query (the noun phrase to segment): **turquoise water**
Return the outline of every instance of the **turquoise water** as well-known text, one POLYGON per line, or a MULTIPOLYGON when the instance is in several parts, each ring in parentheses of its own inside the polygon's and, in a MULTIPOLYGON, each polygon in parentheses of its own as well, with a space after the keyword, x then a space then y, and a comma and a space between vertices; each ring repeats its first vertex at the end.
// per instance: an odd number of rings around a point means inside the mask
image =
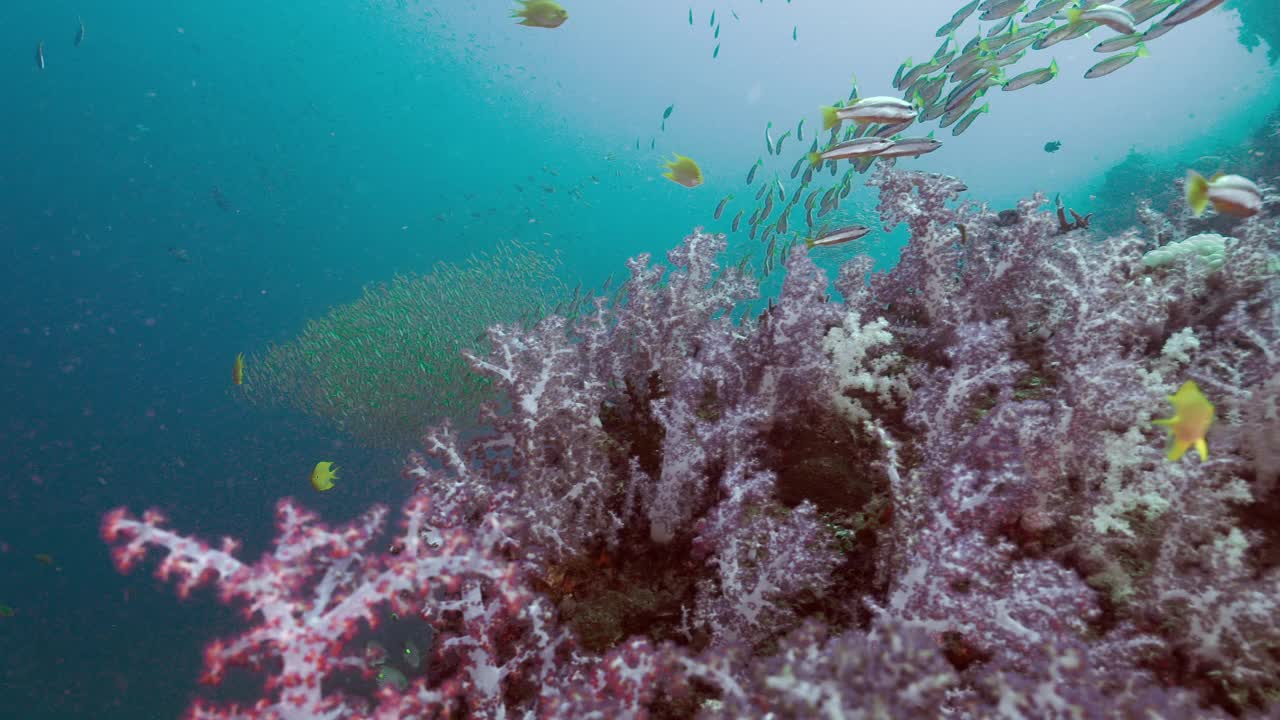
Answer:
MULTIPOLYGON (((350 518, 374 501, 395 502, 407 492, 396 472, 402 453, 368 449, 311 418, 241 403, 226 383, 231 357, 293 338, 308 319, 358 297, 362 286, 481 252, 510 237, 560 253, 564 283, 597 286, 638 252, 663 253, 697 225, 726 232, 735 210, 753 206, 745 173, 765 152, 766 122, 779 134, 805 117, 807 146, 821 105, 847 97, 852 74, 865 94, 892 94, 888 82, 904 58, 926 59, 940 43, 933 33, 960 3, 919 0, 908 11, 890 3, 831 1, 565 2, 571 20, 553 31, 515 26, 504 2, 314 2, 286 7, 239 0, 202 4, 47 1, 0 8, 0 80, 6 107, 0 139, 0 322, 4 424, 0 428, 0 602, 16 612, 0 619, 0 717, 175 717, 194 690, 203 642, 236 626, 236 616, 204 593, 180 605, 144 571, 118 577, 97 534, 101 513, 116 505, 165 507, 176 526, 209 536, 244 536, 251 557, 267 542, 274 500, 295 493, 332 520, 350 518), (691 190, 662 179, 661 161, 675 151, 697 159, 706 185, 691 190), (349 481, 322 497, 305 486, 310 466, 327 456, 339 456, 349 481), (719 198, 738 196, 719 222, 710 217, 719 198), (715 8, 722 28, 717 40, 707 20, 715 8), (74 46, 78 15, 86 26, 84 43, 74 46), (34 48, 43 40, 46 68, 37 68, 34 48)), ((1058 61, 1062 75, 1047 85, 990 96, 991 112, 958 139, 940 130, 943 149, 906 165, 962 177, 974 198, 1002 208, 1033 192, 1059 193, 1086 212, 1105 172, 1133 149, 1177 162, 1243 141, 1280 102, 1280 83, 1263 47, 1250 51, 1238 42, 1239 17, 1227 5, 1151 43, 1151 55, 1104 79, 1081 79, 1097 56, 1089 39, 1030 54, 1019 70, 1058 61), (1050 139, 1063 142, 1052 156, 1041 148, 1050 139)), ((839 212, 850 221, 873 219, 874 200, 860 185, 839 212)), ((801 145, 792 138, 783 156, 769 159, 760 178, 786 177, 801 145)), ((865 249, 890 264, 905 235, 877 234, 865 249)), ((731 256, 760 249, 741 232, 730 237, 731 256)), ((819 261, 834 269, 843 250, 819 261)))

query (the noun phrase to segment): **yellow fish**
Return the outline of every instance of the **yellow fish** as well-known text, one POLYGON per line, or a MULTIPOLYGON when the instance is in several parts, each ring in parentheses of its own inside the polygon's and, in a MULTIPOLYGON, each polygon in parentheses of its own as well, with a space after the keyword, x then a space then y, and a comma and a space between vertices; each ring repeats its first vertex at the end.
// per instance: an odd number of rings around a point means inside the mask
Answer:
POLYGON ((244 357, 243 353, 237 353, 233 366, 233 384, 238 385, 243 385, 244 357))
POLYGON ((697 187, 703 183, 703 175, 697 163, 692 159, 677 153, 673 160, 667 161, 665 165, 668 171, 662 176, 688 188, 697 187))
POLYGON ((332 462, 326 461, 318 462, 313 471, 310 478, 311 484, 316 491, 323 492, 330 490, 334 487, 333 479, 338 479, 338 468, 332 462))
POLYGON ((1174 414, 1173 418, 1157 419, 1152 423, 1169 427, 1172 437, 1172 443, 1167 455, 1169 460, 1178 461, 1190 447, 1195 447, 1202 461, 1208 459, 1208 450, 1205 438, 1208 429, 1214 421, 1215 408, 1202 393, 1194 381, 1185 381, 1174 395, 1168 396, 1168 400, 1174 407, 1174 414))
POLYGON ((531 27, 550 28, 556 28, 563 24, 569 15, 564 8, 553 0, 519 0, 524 6, 512 11, 512 17, 524 18, 519 24, 531 27))

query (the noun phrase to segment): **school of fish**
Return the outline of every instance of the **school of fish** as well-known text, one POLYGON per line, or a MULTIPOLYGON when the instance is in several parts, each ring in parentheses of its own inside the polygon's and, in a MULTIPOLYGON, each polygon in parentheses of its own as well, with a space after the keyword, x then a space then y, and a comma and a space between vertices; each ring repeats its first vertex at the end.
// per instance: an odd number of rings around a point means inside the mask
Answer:
MULTIPOLYGON (((904 136, 911 127, 937 120, 939 129, 951 128, 952 137, 961 135, 991 108, 984 96, 995 88, 1008 93, 1051 82, 1060 73, 1055 58, 1042 66, 1016 72, 1011 69, 1030 54, 1086 35, 1097 28, 1108 34, 1092 50, 1106 56, 1085 71, 1085 79, 1101 78, 1149 54, 1147 43, 1223 4, 1223 0, 1122 0, 1113 4, 1087 0, 1013 0, 970 0, 935 32, 943 42, 927 60, 917 63, 909 58, 900 65, 890 84, 897 95, 862 96, 855 80, 846 100, 821 108, 821 131, 815 130, 807 148, 804 121, 778 135, 771 121, 764 130, 765 151, 768 157, 781 157, 784 140, 794 137, 801 153, 790 169, 790 180, 799 182, 790 193, 777 172, 754 193, 755 207, 743 207, 732 214, 731 232, 744 232, 766 246, 762 270, 766 276, 798 242, 810 248, 834 246, 866 237, 865 225, 837 223, 829 219, 852 190, 854 173, 865 173, 878 160, 917 157, 942 147, 932 131, 924 135, 904 136), (963 43, 956 34, 973 18, 978 25, 963 43), (804 232, 792 229, 792 215, 803 212, 804 232), (850 161, 842 175, 838 163, 850 161), (823 182, 824 171, 837 180, 823 182)), ((717 201, 714 219, 732 211, 735 197, 753 197, 747 193, 733 193, 717 201)), ((767 165, 763 155, 746 171, 745 184, 751 187, 767 165)), ((1228 191, 1216 188, 1196 195, 1221 197, 1228 191)), ((1044 149, 1054 152, 1058 145, 1051 143, 1044 149)))

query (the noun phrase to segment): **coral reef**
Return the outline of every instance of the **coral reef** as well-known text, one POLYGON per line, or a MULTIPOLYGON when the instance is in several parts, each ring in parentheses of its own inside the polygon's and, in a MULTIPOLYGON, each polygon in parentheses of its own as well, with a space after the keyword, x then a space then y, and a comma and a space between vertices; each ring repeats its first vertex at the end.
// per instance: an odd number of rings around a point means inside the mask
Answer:
POLYGON ((178 576, 180 592, 212 580, 227 601, 245 602, 251 631, 211 646, 207 658, 214 680, 227 662, 246 662, 269 677, 255 708, 218 708, 201 700, 192 717, 803 717, 947 715, 959 718, 1274 717, 1280 685, 1280 507, 1275 448, 1280 362, 1280 286, 1271 263, 1280 223, 1262 215, 1236 225, 1218 269, 1184 255, 1151 267, 1142 260, 1151 243, 1132 231, 1102 240, 1083 228, 1062 233, 1040 194, 1019 203, 1015 224, 985 206, 957 203, 958 179, 888 168, 873 174, 883 224, 909 226, 911 239, 894 268, 876 274, 865 255, 846 263, 834 283, 845 302, 831 299, 828 280, 800 247, 786 257, 784 287, 761 314, 735 322, 736 309, 758 294, 751 276, 716 264, 725 239, 697 232, 667 254, 668 268, 638 256, 616 303, 598 297, 580 317, 488 329, 491 353, 468 353, 467 362, 501 394, 482 409, 485 434, 463 443, 449 422, 431 428, 403 472, 415 484, 402 531, 381 554, 368 544, 384 510, 346 529, 326 530, 286 501, 276 551, 252 566, 165 529, 158 515, 110 514, 103 529, 123 570, 154 546, 169 551, 159 573, 178 576), (372 664, 350 648, 383 603, 433 626, 432 662, 405 683, 372 690, 372 664), (1164 432, 1150 422, 1166 413, 1166 397, 1191 378, 1218 407, 1207 459, 1166 460, 1164 432))

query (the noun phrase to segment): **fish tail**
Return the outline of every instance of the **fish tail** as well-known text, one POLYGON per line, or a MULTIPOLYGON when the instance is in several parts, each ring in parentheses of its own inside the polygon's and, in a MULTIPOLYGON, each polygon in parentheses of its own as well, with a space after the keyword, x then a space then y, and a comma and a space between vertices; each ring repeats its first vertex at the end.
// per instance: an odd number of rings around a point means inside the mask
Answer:
POLYGON ((1069 24, 1073 25, 1077 24, 1081 21, 1081 17, 1083 13, 1083 10, 1079 8, 1073 8, 1066 11, 1067 18, 1069 24))
POLYGON ((1139 42, 1136 47, 1136 57, 1148 57, 1150 53, 1149 52, 1145 44, 1146 43, 1139 42))
POLYGON ((818 167, 822 164, 822 160, 821 153, 815 152, 811 152, 807 154, 807 158, 812 167, 818 167))
POLYGON ((820 108, 823 120, 823 129, 828 130, 834 128, 838 128, 841 123, 838 116, 836 107, 832 106, 824 106, 820 108))
POLYGON ((1202 215, 1208 205, 1208 197, 1209 183, 1203 176, 1193 170, 1188 170, 1185 185, 1185 198, 1188 205, 1196 217, 1202 215))

